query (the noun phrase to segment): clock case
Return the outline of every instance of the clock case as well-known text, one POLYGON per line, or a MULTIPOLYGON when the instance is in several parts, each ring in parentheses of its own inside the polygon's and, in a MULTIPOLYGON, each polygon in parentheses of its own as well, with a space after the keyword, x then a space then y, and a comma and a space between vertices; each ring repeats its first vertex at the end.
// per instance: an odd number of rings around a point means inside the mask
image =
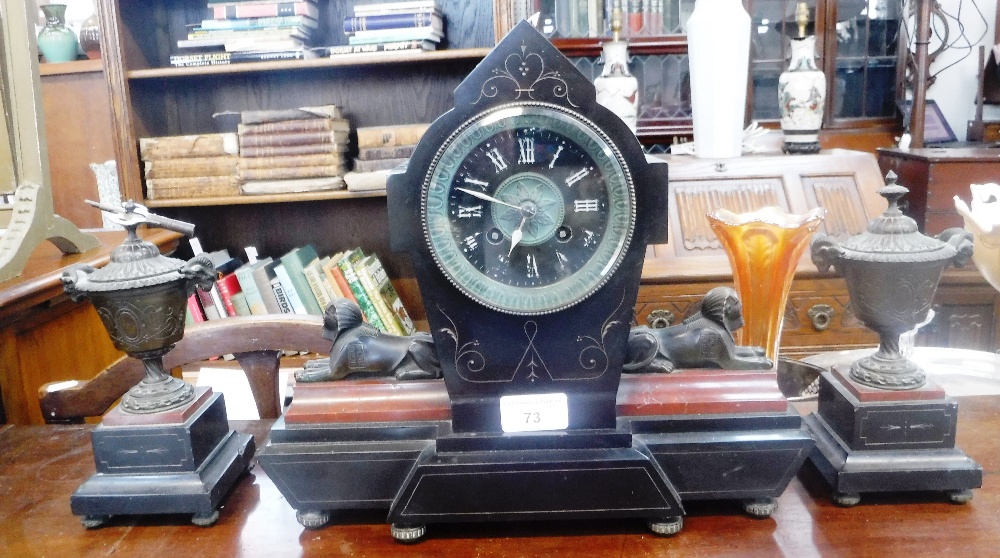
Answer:
POLYGON ((337 510, 386 509, 395 539, 410 543, 424 536, 428 522, 634 517, 647 519, 655 534, 672 535, 682 530, 683 500, 738 499, 750 515, 767 516, 814 444, 798 415, 779 392, 773 372, 698 371, 694 374, 620 375, 646 246, 666 240, 667 165, 647 164, 638 141, 621 120, 594 102, 594 87, 538 32, 522 21, 456 90, 456 108, 438 119, 427 132, 404 173, 389 178, 388 199, 393 249, 410 252, 445 376, 444 381, 352 380, 298 385, 291 406, 275 424, 258 461, 307 528, 323 527, 337 510), (590 297, 563 311, 537 316, 512 315, 491 310, 464 296, 441 272, 427 248, 420 218, 420 193, 430 163, 449 134, 478 113, 512 101, 514 88, 479 100, 487 81, 504 71, 506 59, 538 51, 548 68, 564 81, 566 89, 536 90, 532 100, 566 106, 565 90, 581 115, 591 120, 614 141, 635 184, 636 225, 628 249, 611 279, 590 297), (567 392, 570 425, 566 430, 507 434, 500 431, 499 396, 567 392), (493 366, 487 373, 510 375, 506 382, 476 382, 461 377, 455 361, 478 355, 493 366), (582 356, 603 355, 600 375, 580 364, 582 356))
POLYGON ((414 152, 405 173, 390 176, 387 188, 391 249, 410 253, 451 401, 453 430, 457 433, 502 433, 499 398, 506 395, 557 393, 567 394, 569 430, 616 429, 615 402, 647 244, 666 242, 667 164, 648 164, 637 138, 620 118, 596 102, 596 89, 558 50, 527 23, 520 24, 499 44, 455 90, 455 108, 435 120, 414 152), (566 309, 542 315, 515 315, 490 309, 466 296, 441 272, 428 247, 421 218, 421 198, 426 176, 444 140, 475 116, 502 107, 531 102, 555 105, 593 123, 611 140, 634 187, 635 224, 632 237, 617 268, 596 292, 566 309))

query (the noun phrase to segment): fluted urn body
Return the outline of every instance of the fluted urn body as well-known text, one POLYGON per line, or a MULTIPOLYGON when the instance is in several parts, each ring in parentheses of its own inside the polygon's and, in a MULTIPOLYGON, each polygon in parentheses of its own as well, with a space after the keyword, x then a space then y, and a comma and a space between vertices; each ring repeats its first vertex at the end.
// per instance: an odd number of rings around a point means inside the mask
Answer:
POLYGON ((898 206, 899 199, 909 190, 895 183, 896 177, 890 172, 887 185, 878 192, 889 201, 888 209, 868 225, 867 230, 840 243, 826 235, 816 237, 812 242, 811 251, 813 261, 822 272, 832 265, 846 282, 854 311, 865 326, 879 334, 880 342, 877 352, 852 363, 850 379, 870 387, 892 390, 920 389, 926 382, 926 372, 900 354, 898 337, 924 320, 930 308, 942 273, 949 264, 961 265, 971 254, 971 244, 966 237, 955 237, 951 243, 921 234, 915 221, 902 213, 898 206))
POLYGON ((138 237, 133 224, 124 243, 112 251, 109 265, 99 269, 88 266, 76 266, 63 274, 64 287, 73 300, 89 299, 93 304, 116 348, 143 361, 147 375, 122 398, 122 410, 133 413, 150 413, 173 409, 193 400, 195 391, 191 385, 171 376, 162 368, 162 357, 183 337, 187 299, 197 286, 209 287, 214 279, 214 269, 207 257, 197 257, 187 262, 161 255, 157 246, 138 237))

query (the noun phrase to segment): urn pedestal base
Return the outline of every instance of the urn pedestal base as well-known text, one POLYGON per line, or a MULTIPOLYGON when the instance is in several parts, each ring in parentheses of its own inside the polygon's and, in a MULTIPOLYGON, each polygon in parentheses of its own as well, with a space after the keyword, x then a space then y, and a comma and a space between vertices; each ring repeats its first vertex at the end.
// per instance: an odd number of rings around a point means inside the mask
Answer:
POLYGON ((845 368, 835 367, 821 374, 818 411, 804 419, 816 440, 816 446, 809 458, 833 490, 833 501, 848 507, 858 503, 862 493, 881 492, 942 491, 955 503, 964 503, 972 498, 971 490, 982 485, 982 467, 955 446, 958 403, 932 382, 917 390, 893 391, 868 388, 849 379, 845 368))
POLYGON ((213 394, 209 388, 196 388, 195 400, 180 408, 163 413, 131 415, 116 407, 91 434, 97 472, 74 492, 70 500, 72 512, 82 517, 83 524, 89 528, 100 526, 113 515, 193 514, 192 523, 204 526, 211 525, 218 517, 217 506, 243 472, 247 470, 255 451, 253 437, 229 430, 224 400, 222 394, 213 394))
POLYGON ((299 385, 291 407, 272 429, 269 440, 258 459, 306 528, 324 527, 335 510, 385 509, 393 538, 410 543, 424 536, 428 523, 493 520, 628 517, 644 518, 654 534, 673 535, 682 530, 684 500, 738 499, 750 516, 767 517, 776 509, 775 498, 782 493, 813 447, 813 440, 777 388, 773 372, 691 371, 659 375, 626 375, 618 392, 618 424, 614 430, 555 431, 513 434, 487 433, 464 434, 452 432, 449 401, 443 381, 343 381, 299 385))

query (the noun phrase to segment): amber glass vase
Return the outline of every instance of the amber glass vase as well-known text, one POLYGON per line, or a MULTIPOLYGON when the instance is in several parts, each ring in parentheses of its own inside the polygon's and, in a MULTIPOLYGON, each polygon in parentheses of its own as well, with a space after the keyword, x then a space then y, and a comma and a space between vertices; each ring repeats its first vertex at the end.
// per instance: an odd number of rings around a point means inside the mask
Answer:
POLYGON ((786 301, 797 264, 808 245, 810 238, 819 226, 825 214, 824 208, 818 208, 803 214, 790 214, 777 207, 766 207, 755 211, 739 214, 720 208, 708 214, 711 226, 726 251, 733 270, 735 287, 743 304, 745 326, 736 332, 739 345, 763 347, 768 357, 776 362, 786 301))

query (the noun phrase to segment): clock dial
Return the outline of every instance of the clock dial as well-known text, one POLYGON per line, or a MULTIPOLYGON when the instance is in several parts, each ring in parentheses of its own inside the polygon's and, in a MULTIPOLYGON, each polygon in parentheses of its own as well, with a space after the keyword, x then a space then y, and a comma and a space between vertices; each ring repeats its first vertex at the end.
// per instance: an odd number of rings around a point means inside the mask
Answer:
POLYGON ((634 224, 634 193, 630 178, 616 150, 593 124, 563 109, 543 104, 523 104, 504 107, 487 113, 462 126, 440 149, 425 180, 422 207, 427 239, 438 265, 455 285, 467 295, 489 307, 514 314, 537 314, 555 311, 573 305, 596 291, 613 271, 629 243, 634 224))

